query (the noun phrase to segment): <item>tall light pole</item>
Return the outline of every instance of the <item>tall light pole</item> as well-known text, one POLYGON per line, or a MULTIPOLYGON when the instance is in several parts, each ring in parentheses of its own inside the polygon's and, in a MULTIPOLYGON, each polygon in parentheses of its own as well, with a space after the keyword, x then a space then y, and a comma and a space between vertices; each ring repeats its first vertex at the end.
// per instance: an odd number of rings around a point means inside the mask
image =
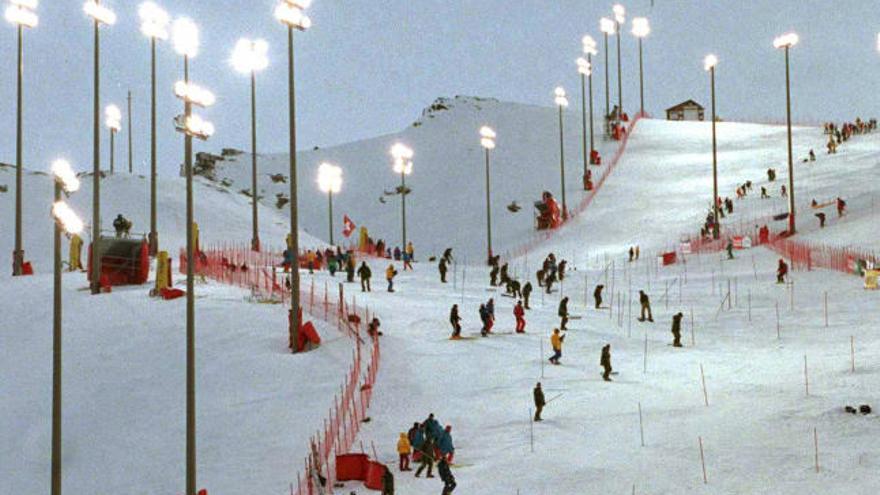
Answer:
POLYGON ((199 42, 198 28, 191 19, 181 18, 174 21, 172 28, 172 39, 175 51, 184 58, 184 80, 175 84, 175 95, 184 102, 184 114, 175 119, 176 130, 184 134, 184 163, 186 179, 186 256, 187 260, 186 339, 187 343, 186 362, 186 495, 196 495, 196 427, 195 378, 195 324, 194 301, 194 257, 193 200, 192 141, 193 137, 206 141, 214 132, 213 125, 192 113, 192 106, 206 107, 212 105, 215 99, 212 93, 191 83, 189 76, 189 61, 198 54, 199 42))
POLYGON ((105 124, 109 130, 110 142, 110 171, 111 175, 115 173, 115 136, 121 128, 122 124, 122 117, 120 109, 115 105, 110 105, 105 108, 105 124))
POLYGON ((644 80, 643 57, 643 38, 647 37, 650 33, 650 27, 648 19, 644 17, 635 17, 632 22, 632 34, 638 38, 639 60, 640 90, 640 114, 644 115, 644 80))
POLYGON ((600 19, 600 29, 604 36, 605 80, 605 107, 604 130, 606 138, 610 135, 610 87, 609 64, 609 54, 608 41, 609 35, 614 34, 616 30, 616 26, 615 22, 608 18, 604 17, 600 19))
POLYGON ((617 65, 618 73, 617 77, 618 87, 618 120, 623 113, 624 113, 622 101, 622 74, 621 51, 621 28, 625 23, 625 16, 626 12, 624 7, 617 3, 613 8, 614 19, 616 24, 615 28, 617 39, 617 65))
POLYGON ((490 159, 490 151, 496 148, 496 133, 490 126, 483 126, 480 130, 480 134, 481 138, 480 142, 485 151, 485 167, 486 189, 486 208, 487 230, 487 260, 491 259, 493 255, 492 240, 491 214, 490 159))
POLYGON ((157 149, 156 128, 157 124, 156 115, 156 46, 157 40, 166 40, 170 37, 168 29, 170 22, 170 17, 163 9, 156 4, 148 1, 140 5, 139 14, 141 21, 141 32, 150 39, 151 67, 151 110, 150 171, 150 231, 148 237, 150 255, 155 256, 158 252, 157 209, 157 149))
POLYGON ((787 131, 789 190, 788 189, 789 203, 789 234, 792 235, 796 233, 796 219, 794 182, 793 171, 792 127, 791 116, 790 66, 789 56, 790 48, 798 44, 799 38, 796 33, 789 33, 778 37, 774 41, 774 47, 778 49, 783 49, 785 55, 786 77, 786 101, 787 131))
POLYGON ((51 168, 54 178, 54 201, 52 210, 55 221, 54 226, 53 333, 52 439, 51 456, 51 495, 61 495, 62 491, 62 297, 61 293, 62 283, 61 240, 62 231, 71 234, 78 234, 83 228, 83 223, 62 199, 62 191, 68 194, 79 190, 80 183, 69 163, 63 160, 58 160, 53 163, 51 168))
POLYGON ((101 177, 100 162, 100 28, 102 24, 111 25, 116 22, 116 15, 108 8, 100 4, 100 0, 89 0, 84 5, 84 12, 93 19, 94 43, 94 55, 93 78, 94 85, 93 102, 93 181, 92 204, 92 237, 90 285, 92 294, 100 294, 101 259, 97 248, 101 233, 100 196, 100 181, 101 177))
POLYGON ((400 191, 401 199, 402 238, 403 246, 407 246, 406 219, 406 197, 408 193, 405 180, 406 176, 411 174, 413 170, 413 164, 412 160, 414 153, 412 149, 400 143, 395 143, 391 149, 391 154, 393 158, 393 171, 400 175, 401 181, 400 191))
POLYGON ((288 248, 294 260, 291 270, 291 284, 290 339, 292 352, 297 353, 296 344, 298 338, 300 322, 299 310, 300 283, 298 258, 299 254, 298 229, 298 209, 296 151, 295 73, 294 30, 304 31, 311 27, 311 21, 304 11, 311 4, 311 0, 282 0, 275 10, 275 17, 287 27, 288 37, 288 71, 289 117, 290 126, 289 137, 289 148, 290 162, 289 167, 290 197, 290 242, 288 248))
MULTIPOLYGON (((594 150, 595 150, 594 133, 593 98, 592 71, 593 73, 592 57, 598 53, 596 41, 591 36, 587 35, 582 38, 583 52, 586 57, 585 63, 581 62, 579 58, 578 67, 582 77, 586 76, 588 81, 589 129, 589 159, 591 164, 594 150)), ((587 171, 585 166, 585 176, 587 171)))
POLYGON ((128 137, 128 170, 129 174, 133 174, 133 146, 132 123, 132 95, 130 90, 128 91, 127 100, 128 111, 127 115, 128 137))
POLYGON ((256 72, 264 70, 268 65, 268 45, 266 41, 260 40, 241 39, 237 43, 233 51, 231 62, 234 68, 239 72, 250 76, 251 126, 252 170, 251 169, 252 186, 251 192, 252 200, 252 238, 251 247, 253 251, 260 251, 258 208, 257 161, 256 94, 256 72))
POLYGON ((565 90, 561 87, 557 87, 555 91, 555 103, 558 108, 559 132, 560 158, 561 193, 563 210, 562 215, 563 221, 567 220, 568 216, 568 212, 566 200, 565 181, 565 165, 564 142, 564 127, 563 114, 564 110, 568 105, 568 101, 565 90))
POLYGON ((718 59, 715 55, 711 54, 705 57, 704 62, 704 69, 709 72, 710 76, 711 100, 711 109, 712 147, 712 162, 713 184, 713 210, 714 214, 713 239, 720 239, 720 227, 718 183, 717 157, 716 118, 715 79, 715 69, 718 63, 718 59))
POLYGON ((342 185, 342 169, 335 165, 324 162, 319 165, 317 180, 320 190, 328 194, 329 212, 328 216, 329 222, 329 242, 332 247, 334 244, 333 213, 333 195, 340 192, 342 185))
POLYGON ((24 255, 23 244, 23 215, 22 211, 23 195, 23 71, 23 34, 24 28, 32 28, 38 26, 38 17, 35 11, 37 4, 37 0, 10 0, 10 4, 5 11, 5 18, 17 28, 17 77, 16 130, 16 183, 15 206, 15 236, 13 256, 13 276, 19 276, 23 274, 24 255))

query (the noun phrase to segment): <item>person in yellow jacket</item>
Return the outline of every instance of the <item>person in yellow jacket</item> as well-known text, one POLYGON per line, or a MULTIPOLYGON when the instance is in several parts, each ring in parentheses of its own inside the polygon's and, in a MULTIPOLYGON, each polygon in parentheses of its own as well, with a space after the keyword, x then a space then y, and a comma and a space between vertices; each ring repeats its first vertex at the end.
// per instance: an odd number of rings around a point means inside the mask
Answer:
POLYGON ((399 439, 397 445, 397 449, 399 456, 399 471, 410 471, 410 456, 412 449, 407 433, 400 433, 399 439))
POLYGON ((398 273, 394 268, 393 264, 389 264, 388 268, 387 268, 385 273, 388 284, 388 292, 394 292, 393 283, 394 278, 398 273))
POLYGON ((556 328, 551 336, 551 345, 554 352, 553 356, 551 356, 549 360, 552 364, 556 365, 560 364, 559 360, 562 355, 562 348, 565 336, 560 334, 560 330, 556 328))
POLYGON ((315 264, 317 257, 315 252, 311 250, 308 250, 306 255, 309 272, 311 274, 315 273, 314 272, 315 264))
POLYGON ((69 271, 83 270, 81 259, 81 254, 83 242, 80 236, 76 234, 70 235, 69 256, 69 271))

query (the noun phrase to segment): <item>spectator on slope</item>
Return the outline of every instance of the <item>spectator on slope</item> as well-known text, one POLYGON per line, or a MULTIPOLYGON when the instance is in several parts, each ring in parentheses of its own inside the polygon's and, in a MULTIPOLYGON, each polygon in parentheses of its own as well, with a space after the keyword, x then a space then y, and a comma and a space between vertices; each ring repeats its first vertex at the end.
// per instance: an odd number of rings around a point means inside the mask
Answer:
POLYGON ((639 300, 641 308, 640 316, 638 321, 643 322, 646 320, 646 313, 647 315, 647 321, 652 322, 654 321, 652 315, 649 297, 643 290, 639 290, 639 300))
POLYGON ((433 478, 433 470, 435 451, 435 443, 433 438, 429 433, 421 447, 420 454, 420 464, 415 473, 415 477, 420 477, 422 472, 427 468, 427 478, 433 478))
POLYGON ((556 328, 551 336, 551 346, 554 352, 554 353, 549 359, 550 362, 555 365, 560 365, 559 359, 560 360, 562 356, 562 348, 564 341, 565 336, 560 334, 560 330, 556 328))
POLYGON ((546 273, 543 269, 539 269, 536 273, 536 279, 539 287, 543 287, 546 273))
POLYGON ((440 274, 440 277, 441 283, 447 283, 446 279, 446 275, 448 270, 446 258, 441 258, 441 259, 438 266, 438 270, 440 274))
POLYGON ((671 331, 673 335, 673 347, 682 347, 681 340, 681 322, 683 317, 683 313, 679 312, 673 316, 672 323, 672 327, 671 331))
POLYGON ((461 328, 460 321, 461 323, 461 318, 459 314, 459 309, 457 304, 454 304, 451 309, 449 319, 450 323, 453 328, 452 339, 460 339, 461 328))
POLYGON ((453 261, 452 248, 447 248, 444 252, 442 258, 446 260, 447 264, 449 264, 453 263, 453 261))
POLYGON ((397 445, 397 449, 399 456, 399 469, 401 472, 406 471, 410 471, 410 456, 412 451, 412 447, 409 439, 406 433, 400 433, 397 445))
POLYGON ((522 290, 522 294, 524 306, 526 310, 530 310, 529 301, 530 295, 533 289, 531 283, 527 281, 525 285, 523 286, 522 290))
POLYGON ((486 308, 491 319, 493 324, 494 324, 495 318, 495 307, 494 298, 490 298, 486 304, 486 308))
POLYGON ((393 281, 398 273, 394 267, 393 264, 389 264, 389 265, 385 272, 386 281, 388 282, 388 287, 387 292, 395 292, 393 286, 393 281))
POLYGON ((412 272, 413 268, 411 262, 411 258, 409 253, 405 251, 404 251, 401 256, 402 256, 403 264, 403 270, 406 271, 408 270, 412 272))
POLYGON ((555 271, 545 275, 544 280, 544 286, 548 295, 552 292, 552 285, 556 280, 555 271))
POLYGON ((451 472, 449 464, 445 458, 442 458, 438 464, 438 472, 444 485, 441 495, 451 495, 456 487, 457 485, 454 477, 451 472))
POLYGON ((543 408, 546 404, 545 397, 540 382, 538 382, 533 390, 533 396, 534 402, 536 409, 534 417, 534 421, 542 421, 541 415, 543 408))
POLYGON ((390 469, 386 468, 383 474, 382 479, 382 495, 394 495, 394 479, 390 469))
POLYGON ((452 428, 451 425, 447 425, 443 431, 439 435, 437 443, 437 447, 441 454, 441 459, 449 462, 453 462, 454 454, 455 449, 451 432, 452 428))
POLYGON ((336 257, 335 256, 331 256, 327 258, 327 262, 328 270, 331 276, 331 277, 335 277, 335 273, 337 272, 338 268, 338 262, 336 257))
POLYGON ((781 190, 781 197, 785 198, 788 197, 786 185, 785 187, 784 183, 781 187, 780 192, 781 190))
POLYGON ((788 265, 785 263, 784 259, 780 258, 778 263, 777 274, 777 284, 781 284, 785 283, 785 278, 788 272, 788 265))
POLYGON ((415 421, 413 427, 408 430, 407 435, 410 444, 413 450, 413 460, 417 461, 416 457, 420 451, 425 439, 425 433, 423 425, 415 421))
POLYGON ((367 330, 369 336, 376 338, 383 335, 380 329, 381 324, 378 318, 374 317, 368 325, 367 330))
POLYGON ((565 260, 561 260, 558 265, 558 273, 557 277, 559 281, 563 281, 565 276, 565 272, 567 267, 567 261, 565 260))
POLYGON ((414 255, 414 246, 412 242, 410 242, 412 241, 408 242, 406 246, 405 251, 409 258, 409 261, 412 262, 415 260, 414 255))
POLYGON ((568 307, 569 297, 565 296, 560 302, 558 309, 558 315, 561 319, 560 330, 565 331, 567 330, 567 324, 569 320, 569 314, 568 307))
POLYGON ((435 418, 435 414, 430 413, 427 419, 425 420, 424 425, 426 433, 426 438, 432 439, 436 442, 439 438, 442 432, 443 432, 443 428, 440 424, 435 418))
POLYGON ((761 194, 760 198, 762 199, 766 199, 770 198, 770 197, 765 186, 761 186, 761 194))
POLYGON ((521 289, 521 285, 519 281, 511 279, 509 279, 506 285, 506 294, 512 297, 517 298, 521 298, 522 296, 521 289))
POLYGON ((346 271, 347 282, 350 283, 354 282, 354 278, 356 270, 356 261, 354 253, 349 252, 347 256, 345 263, 346 271))
POLYGON ((629 254, 629 262, 633 262, 635 258, 634 259, 635 254, 634 251, 634 247, 630 246, 628 254, 629 254))
POLYGON ((776 179, 776 173, 775 169, 771 168, 770 167, 767 171, 768 181, 773 183, 776 179))
POLYGON ((493 287, 497 286, 498 277, 499 273, 499 266, 497 264, 493 264, 490 273, 490 285, 493 287))
POLYGON ((820 225, 820 229, 825 227, 826 218, 826 214, 824 212, 820 212, 815 214, 815 215, 819 220, 820 225))
POLYGON ((814 162, 816 161, 816 157, 815 153, 813 149, 810 149, 809 152, 808 158, 809 162, 814 162))
POLYGON ((526 323, 524 316, 525 312, 522 301, 518 301, 513 309, 513 313, 515 317, 516 322, 515 333, 525 333, 526 323))
POLYGON ((841 217, 845 214, 846 206, 846 202, 839 197, 836 200, 836 204, 838 216, 839 218, 841 217))
POLYGON ((371 292, 370 280, 372 275, 371 269, 369 267, 366 263, 366 261, 363 261, 362 264, 357 271, 357 274, 360 279, 362 290, 362 292, 371 292))
POLYGON ((593 294, 595 303, 595 309, 600 309, 602 302, 603 302, 602 293, 604 289, 604 285, 600 284, 595 287, 593 294))
POLYGON ((317 257, 314 251, 308 249, 306 256, 307 266, 310 274, 313 274, 317 257))
POLYGON ((499 285, 505 285, 505 286, 509 283, 510 279, 508 272, 509 271, 509 267, 508 263, 504 263, 500 268, 499 277, 499 285))
POLYGON ((481 336, 486 337, 491 330, 491 325, 492 325, 490 316, 485 304, 481 304, 478 311, 479 315, 482 325, 481 332, 481 336))
POLYGON ((603 369, 603 381, 611 381, 612 368, 611 363, 610 344, 606 344, 602 349, 600 361, 600 365, 603 369))
POLYGON ((639 260, 640 258, 640 247, 641 246, 637 245, 635 247, 635 256, 636 260, 639 260))
POLYGON ((396 246, 393 251, 393 259, 396 261, 401 261, 401 250, 399 246, 396 246))
POLYGON ((725 250, 727 251, 728 259, 733 261, 734 257, 733 252, 734 246, 732 238, 728 238, 728 241, 726 245, 725 250))

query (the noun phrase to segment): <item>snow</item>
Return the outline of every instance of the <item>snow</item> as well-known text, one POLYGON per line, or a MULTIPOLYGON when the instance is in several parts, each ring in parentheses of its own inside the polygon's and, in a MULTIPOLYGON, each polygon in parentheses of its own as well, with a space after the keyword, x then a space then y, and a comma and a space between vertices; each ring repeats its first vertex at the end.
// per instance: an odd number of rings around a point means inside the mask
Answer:
MULTIPOLYGON (((357 293, 357 301, 382 318, 382 362, 369 416, 357 443, 394 468, 398 494, 440 492, 441 482, 397 473, 397 436, 432 412, 454 431, 458 493, 873 493, 880 489, 877 417, 844 414, 843 405, 880 407, 876 386, 880 348, 876 292, 863 291, 859 278, 831 271, 794 272, 791 286, 774 284, 777 255, 761 248, 738 252, 731 262, 719 254, 688 257, 687 263, 659 268, 653 255, 698 232, 711 199, 711 137, 708 123, 639 122, 620 163, 586 211, 527 254, 510 259, 512 275, 529 279, 549 251, 569 260, 569 276, 551 295, 533 292, 526 335, 513 335, 512 300, 488 287, 488 268, 474 262, 485 250, 480 125, 493 125, 499 135, 493 179, 496 243, 502 253, 532 240, 531 202, 542 190, 557 187, 554 110, 475 99, 456 99, 451 110, 431 113, 401 134, 300 154, 302 224, 315 237, 326 239, 326 200, 312 183, 318 162, 342 164, 346 181, 334 207, 394 243, 400 226, 397 197, 381 205, 377 196, 396 185, 387 151, 399 138, 417 151, 407 214, 418 257, 414 272, 400 272, 394 293, 383 292, 383 262, 372 260, 374 293, 357 293), (570 311, 584 318, 570 322, 561 366, 548 365, 550 331, 558 325, 557 306, 562 295, 571 296, 570 311), (495 296, 498 334, 480 339, 476 307, 495 296), (545 408, 543 422, 530 425, 531 389, 540 380, 548 398, 563 394, 545 408), (458 258, 444 286, 428 256, 451 245, 458 258), (638 323, 634 299, 641 288, 651 296, 656 324, 638 323), (448 312, 459 303, 467 341, 449 341, 448 312), (615 382, 603 383, 598 364, 601 346, 611 343, 615 382), (592 288, 602 282, 615 310, 592 310, 592 288), (671 348, 670 319, 682 310, 684 349, 671 348), (625 250, 639 244, 642 259, 628 264, 625 250), (709 485, 703 484, 699 445, 702 438, 709 485), (524 207, 516 216, 502 208, 514 198, 524 207), (820 472, 814 472, 814 427, 818 437, 820 472), (704 404, 700 367, 704 370, 709 406, 704 404), (642 411, 645 446, 640 445, 639 406, 642 411), (804 356, 808 362, 809 396, 804 381, 804 356), (730 308, 723 302, 730 286, 730 308)), ((147 300, 144 288, 125 289, 97 298, 86 295, 82 275, 65 275, 65 489, 72 493, 111 492, 178 493, 183 485, 183 304, 147 300)), ((329 345, 296 358, 284 353, 283 308, 250 303, 243 292, 211 283, 198 288, 200 484, 213 493, 285 493, 348 365, 350 342, 331 328, 318 328, 329 345)), ((41 270, 33 279, 0 278, 0 298, 22 302, 4 310, 0 362, 2 403, 0 417, 1 479, 12 479, 12 493, 45 492, 48 481, 50 369, 50 278, 41 270)), ((831 158, 823 153, 825 137, 819 128, 795 128, 795 157, 816 149, 818 162, 795 165, 802 237, 814 242, 872 247, 878 241, 873 200, 880 134, 856 136, 831 158), (851 213, 819 231, 808 201, 847 198, 851 213)), ((720 194, 732 197, 735 186, 752 179, 755 189, 726 220, 725 228, 750 228, 787 208, 777 186, 787 182, 785 127, 719 123, 720 194), (779 172, 768 201, 757 198, 770 166, 779 172)), ((249 236, 247 198, 232 192, 246 187, 248 156, 221 163, 216 180, 232 179, 227 189, 203 180, 198 186, 203 239, 246 243, 249 236)), ((123 211, 143 226, 145 210, 130 199, 145 196, 145 180, 118 176, 106 180, 107 214, 123 211)), ((159 224, 175 226, 162 240, 169 249, 181 244, 181 181, 162 179, 170 204, 159 224)), ((37 202, 27 204, 28 225, 44 225, 45 236, 29 228, 28 257, 47 263, 49 223, 37 202)), ((266 237, 279 245, 286 221, 271 206, 276 186, 263 182, 266 237)), ((569 136, 569 204, 579 202, 578 140, 569 136)), ((49 197, 49 179, 28 175, 31 197, 49 197)), ((261 156, 262 174, 285 172, 286 158, 261 156)), ((81 191, 73 205, 85 213, 90 194, 81 191)), ((0 207, 11 212, 11 194, 0 194, 0 207)), ((365 492, 357 483, 350 483, 336 493, 365 492)), ((326 273, 317 273, 303 283, 331 281, 326 273)), ((3 235, 0 248, 11 252, 11 235, 3 235)), ((11 214, 3 214, 2 233, 7 234, 11 214)), ((606 159, 615 143, 603 143, 606 159)), ((570 131, 579 129, 571 111, 570 131)))

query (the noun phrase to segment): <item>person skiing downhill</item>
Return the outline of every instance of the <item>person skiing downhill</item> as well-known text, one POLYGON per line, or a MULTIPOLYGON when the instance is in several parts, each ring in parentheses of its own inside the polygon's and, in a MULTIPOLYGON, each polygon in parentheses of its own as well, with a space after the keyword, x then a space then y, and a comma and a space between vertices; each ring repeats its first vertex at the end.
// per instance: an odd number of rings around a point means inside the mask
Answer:
POLYGON ((596 286, 593 294, 595 302, 595 309, 600 309, 603 300, 602 296, 602 292, 604 288, 604 285, 600 284, 596 286))
POLYGON ((679 312, 673 316, 671 333, 672 332, 674 340, 673 341, 673 347, 682 347, 681 340, 681 322, 683 317, 683 313, 679 312))
POLYGON ((387 268, 385 273, 387 282, 388 282, 388 287, 387 292, 395 292, 393 286, 393 281, 395 277, 398 273, 394 268, 393 264, 389 264, 388 268, 387 268))
POLYGON ((650 302, 649 297, 643 290, 639 290, 639 298, 641 309, 640 318, 639 316, 638 321, 642 322, 646 321, 646 313, 647 315, 647 321, 654 322, 651 310, 650 302))
POLYGON ((560 330, 564 331, 567 330, 567 324, 569 320, 569 316, 568 307, 569 297, 565 296, 560 302, 558 309, 558 315, 561 319, 560 330))
POLYGON ((603 381, 612 381, 610 377, 612 373, 611 359, 610 348, 610 344, 606 344, 602 349, 600 361, 600 365, 603 369, 603 381))
POLYGON ((454 304, 451 309, 449 319, 450 317, 450 322, 453 328, 453 332, 451 338, 456 339, 460 338, 461 328, 460 321, 461 323, 461 318, 459 315, 459 309, 457 304, 454 304))
POLYGON ((514 307, 513 311, 516 321, 516 325, 515 329, 516 333, 525 333, 526 322, 524 316, 525 313, 522 301, 518 301, 514 307))

